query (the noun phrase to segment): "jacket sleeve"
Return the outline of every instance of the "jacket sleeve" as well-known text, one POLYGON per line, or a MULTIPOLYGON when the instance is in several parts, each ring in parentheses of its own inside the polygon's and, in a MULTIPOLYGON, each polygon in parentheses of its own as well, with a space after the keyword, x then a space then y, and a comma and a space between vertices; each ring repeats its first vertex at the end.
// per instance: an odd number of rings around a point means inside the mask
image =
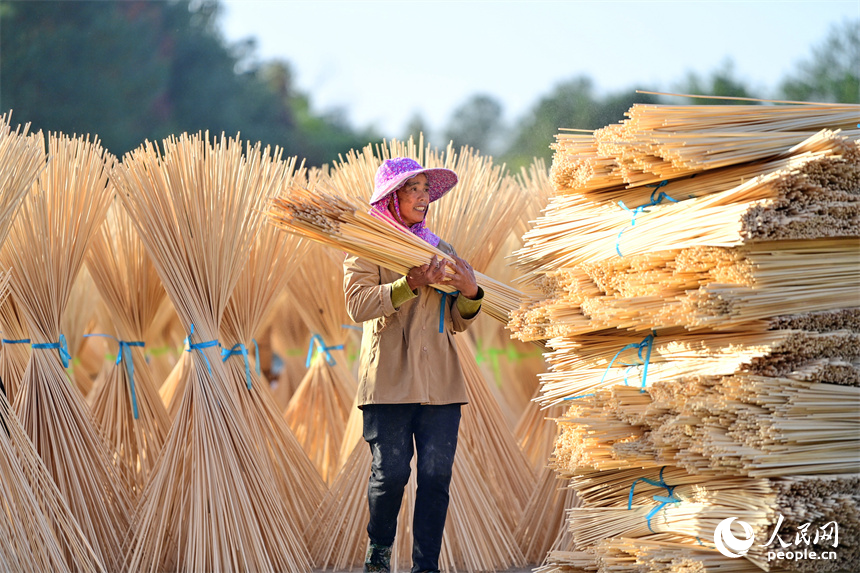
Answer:
MULTIPOLYGON (((479 286, 478 297, 472 301, 468 299, 470 303, 474 302, 478 302, 478 307, 468 318, 464 318, 460 308, 461 305, 456 303, 461 298, 460 294, 456 297, 455 302, 451 307, 451 313, 454 332, 463 332, 472 324, 480 313, 480 305, 483 300, 483 291, 479 286)), ((475 305, 466 303, 471 307, 475 305)))
POLYGON ((344 289, 346 306, 348 314, 353 321, 359 323, 393 314, 396 310, 392 302, 391 294, 392 284, 381 284, 381 279, 379 267, 352 255, 347 255, 344 261, 344 289))

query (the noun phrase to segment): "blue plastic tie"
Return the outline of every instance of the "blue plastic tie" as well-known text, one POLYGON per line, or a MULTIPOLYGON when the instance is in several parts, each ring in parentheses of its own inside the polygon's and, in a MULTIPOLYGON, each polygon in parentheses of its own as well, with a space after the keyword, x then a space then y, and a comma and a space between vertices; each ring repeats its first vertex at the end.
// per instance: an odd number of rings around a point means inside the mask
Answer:
POLYGON ((664 466, 660 469, 659 476, 659 481, 655 481, 647 478, 638 478, 632 483, 629 494, 628 501, 628 510, 632 509, 633 496, 636 483, 642 481, 656 487, 660 487, 667 490, 668 496, 654 495, 652 499, 660 503, 646 515, 646 520, 649 530, 654 532, 651 526, 651 518, 655 515, 669 503, 680 503, 684 501, 674 495, 674 490, 676 486, 671 486, 666 483, 663 478, 663 472, 666 466, 664 466))
MULTIPOLYGON (((240 355, 243 357, 246 380, 248 390, 252 390, 252 381, 250 371, 250 367, 247 347, 241 343, 237 343, 230 349, 222 348, 221 353, 223 363, 230 357, 236 355, 240 355)), ((257 359, 259 364, 259 359, 257 354, 257 359)))
POLYGON ((315 348, 317 348, 324 356, 327 363, 331 366, 337 365, 330 352, 332 350, 341 350, 345 347, 343 344, 332 346, 326 346, 322 337, 318 333, 311 336, 305 367, 310 367, 315 348))
POLYGON ((460 291, 454 291, 450 293, 447 293, 438 289, 433 289, 437 292, 442 295, 440 302, 439 334, 444 332, 444 316, 446 305, 447 297, 450 296, 454 297, 458 295, 460 291))
MULTIPOLYGON (((194 326, 192 322, 190 328, 190 333, 185 339, 185 344, 187 345, 186 352, 190 352, 193 350, 201 350, 208 348, 220 346, 218 339, 205 342, 193 344, 189 341, 194 332, 194 326)), ((211 365, 206 354, 201 352, 207 365, 210 376, 212 375, 211 365)))
POLYGON ((120 364, 123 360, 123 348, 126 348, 127 361, 125 361, 126 369, 129 380, 130 389, 132 401, 134 419, 139 419, 134 378, 134 370, 133 357, 130 350, 131 347, 145 347, 144 341, 124 341, 107 334, 88 334, 83 337, 104 337, 111 338, 117 341, 119 345, 118 352, 115 364, 120 364))
POLYGON ((59 342, 55 343, 39 343, 31 344, 32 349, 56 349, 59 351, 59 355, 64 368, 68 368, 71 357, 69 353, 65 337, 62 333, 59 336, 59 342))
MULTIPOLYGON (((653 346, 653 341, 656 335, 653 331, 638 343, 630 343, 621 348, 615 355, 607 367, 601 379, 600 384, 602 385, 606 376, 609 372, 617 358, 626 350, 636 348, 639 359, 643 362, 644 367, 643 371, 641 387, 643 392, 647 382, 648 367, 650 362, 651 353, 653 346), (643 359, 642 350, 647 348, 646 356, 643 359)), ((627 376, 631 368, 638 365, 623 364, 629 367, 625 375, 625 385, 627 385, 627 376)))
POLYGON ((28 339, 15 339, 17 340, 7 339, 3 338, 2 340, 1 338, 3 344, 30 344, 32 340, 28 339))
POLYGON ((669 180, 664 180, 659 183, 646 185, 648 187, 655 187, 651 194, 649 203, 640 206, 631 211, 622 201, 618 202, 619 206, 626 211, 632 214, 631 222, 629 226, 618 233, 616 243, 616 251, 619 257, 623 257, 620 248, 620 239, 624 231, 635 226, 636 217, 648 207, 658 205, 665 199, 674 202, 678 202, 664 192, 660 192, 655 196, 660 188, 668 185, 669 180))
POLYGON ((363 328, 359 326, 355 325, 342 324, 342 328, 350 329, 359 331, 359 332, 363 331, 363 328))

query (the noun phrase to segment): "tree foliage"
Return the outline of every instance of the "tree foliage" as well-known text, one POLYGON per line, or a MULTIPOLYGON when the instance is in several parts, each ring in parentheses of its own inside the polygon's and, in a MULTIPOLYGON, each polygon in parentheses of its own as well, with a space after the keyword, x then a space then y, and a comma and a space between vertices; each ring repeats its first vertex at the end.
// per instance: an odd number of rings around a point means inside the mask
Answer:
POLYGON ((827 37, 822 44, 813 48, 812 58, 799 64, 796 72, 784 80, 780 86, 783 97, 790 100, 848 103, 860 103, 860 19, 850 21, 846 21, 832 27, 827 37))
POLYGON ((458 145, 465 145, 489 154, 494 153, 498 146, 503 130, 502 120, 503 112, 503 105, 495 98, 486 94, 476 94, 455 109, 444 132, 445 141, 453 141, 458 145))
POLYGON ((250 60, 254 47, 250 41, 228 46, 220 33, 218 23, 221 7, 217 0, 151 2, 140 0, 109 2, 83 0, 75 2, 0 2, 0 48, 4 57, 0 71, 0 112, 12 110, 14 123, 31 123, 34 129, 97 134, 107 148, 119 156, 148 139, 156 141, 172 133, 208 131, 213 135, 240 133, 244 139, 282 146, 286 155, 300 155, 313 165, 334 159, 344 146, 362 146, 372 134, 355 134, 341 117, 313 114, 307 97, 293 88, 287 63, 277 62, 257 67, 250 60))

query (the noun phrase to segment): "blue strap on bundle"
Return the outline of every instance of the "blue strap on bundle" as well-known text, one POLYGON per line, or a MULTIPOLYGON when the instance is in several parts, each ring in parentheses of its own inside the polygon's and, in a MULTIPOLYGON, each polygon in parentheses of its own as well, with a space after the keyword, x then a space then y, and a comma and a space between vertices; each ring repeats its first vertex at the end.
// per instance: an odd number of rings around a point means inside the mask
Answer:
POLYGON ((665 466, 661 468, 659 475, 659 481, 651 480, 647 478, 638 478, 632 483, 629 494, 628 501, 628 510, 632 509, 634 490, 636 483, 642 481, 656 487, 660 487, 666 489, 668 494, 667 496, 656 495, 651 498, 661 503, 653 509, 647 514, 646 519, 649 530, 653 532, 651 525, 651 518, 655 515, 669 503, 680 503, 684 501, 674 495, 674 490, 676 486, 671 486, 665 483, 663 476, 665 466))
MULTIPOLYGON (((208 348, 220 346, 219 340, 212 340, 200 343, 193 344, 189 341, 194 332, 194 326, 192 322, 190 329, 190 333, 185 339, 185 344, 187 345, 186 352, 190 352, 193 350, 201 350, 208 348)), ((212 374, 211 365, 205 353, 201 353, 206 361, 208 371, 210 375, 212 374)))
MULTIPOLYGON (((666 199, 672 202, 678 202, 664 192, 660 192, 655 196, 655 195, 661 187, 668 185, 668 180, 664 180, 659 183, 647 185, 649 187, 655 187, 651 194, 649 203, 638 207, 631 211, 622 201, 618 202, 619 206, 632 214, 631 222, 629 228, 635 226, 636 217, 639 213, 644 212, 647 207, 656 206, 666 199)), ((621 230, 618 234, 616 242, 616 251, 619 257, 623 257, 620 248, 620 242, 621 236, 626 229, 621 230)))
POLYGON ((59 337, 59 342, 55 343, 39 343, 31 344, 32 349, 57 349, 64 368, 68 368, 71 357, 69 353, 65 337, 62 333, 59 337))
POLYGON ((127 374, 129 379, 129 383, 132 401, 134 419, 138 419, 138 411, 134 378, 134 369, 133 358, 129 348, 134 347, 145 347, 144 341, 126 341, 120 340, 113 336, 106 334, 89 334, 83 336, 86 338, 95 336, 111 338, 115 340, 119 343, 119 348, 115 364, 120 364, 123 359, 123 348, 126 349, 127 360, 125 361, 127 374))
POLYGON ((326 361, 330 366, 335 366, 336 363, 330 352, 332 350, 341 350, 345 347, 343 344, 332 346, 326 346, 322 337, 318 334, 313 334, 310 341, 305 367, 310 367, 315 348, 319 350, 323 354, 326 361))
MULTIPOLYGON (((226 362, 229 357, 236 355, 240 355, 243 357, 247 387, 248 391, 252 389, 252 380, 250 372, 250 367, 247 347, 241 343, 237 343, 230 349, 221 349, 222 362, 226 362)), ((258 376, 260 375, 260 369, 259 348, 256 340, 252 338, 255 348, 255 369, 258 376)))

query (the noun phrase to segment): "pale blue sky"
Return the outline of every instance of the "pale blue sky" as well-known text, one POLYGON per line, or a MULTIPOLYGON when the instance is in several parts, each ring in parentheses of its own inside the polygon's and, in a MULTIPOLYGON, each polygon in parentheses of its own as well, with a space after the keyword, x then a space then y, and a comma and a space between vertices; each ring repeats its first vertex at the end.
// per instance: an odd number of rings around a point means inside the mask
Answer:
POLYGON ((506 122, 516 120, 558 83, 581 74, 590 76, 601 93, 650 87, 668 91, 690 70, 705 76, 731 57, 738 77, 764 95, 770 95, 781 78, 811 54, 811 47, 823 41, 833 23, 860 18, 860 1, 599 1, 350 1, 224 0, 223 30, 229 41, 256 36, 259 59, 284 58, 292 64, 299 88, 310 93, 316 110, 342 107, 355 127, 374 125, 385 136, 400 136, 411 115, 419 111, 433 130, 440 130, 455 107, 477 92, 495 96, 504 106, 506 122))

